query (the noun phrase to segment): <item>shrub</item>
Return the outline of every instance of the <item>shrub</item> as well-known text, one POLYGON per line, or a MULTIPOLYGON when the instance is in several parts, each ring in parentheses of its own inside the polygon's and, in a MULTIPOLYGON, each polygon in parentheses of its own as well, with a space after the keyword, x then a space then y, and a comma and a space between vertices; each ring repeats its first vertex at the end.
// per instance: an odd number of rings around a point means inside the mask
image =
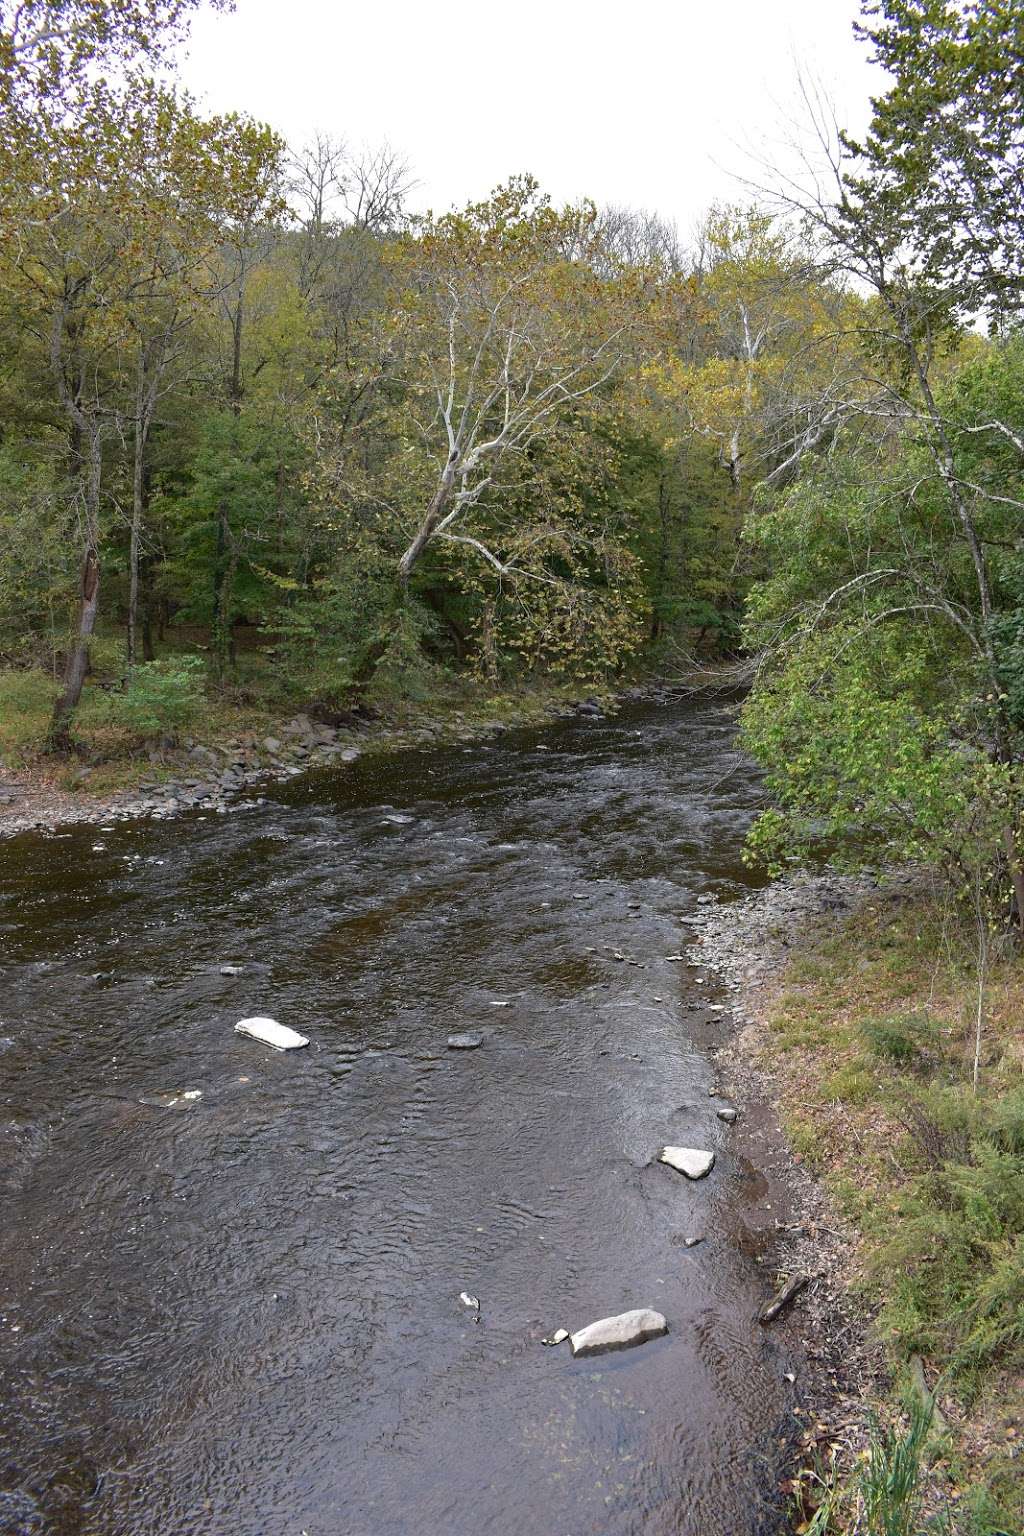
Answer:
POLYGON ((866 1020, 861 1025, 862 1036, 874 1055, 899 1066, 910 1066, 918 1061, 927 1042, 928 1032, 926 1021, 914 1015, 893 1015, 882 1018, 866 1020))
POLYGON ((106 722, 125 728, 142 742, 163 735, 175 737, 195 719, 203 700, 204 664, 199 657, 183 656, 139 665, 133 670, 124 692, 107 695, 99 707, 98 713, 106 722))

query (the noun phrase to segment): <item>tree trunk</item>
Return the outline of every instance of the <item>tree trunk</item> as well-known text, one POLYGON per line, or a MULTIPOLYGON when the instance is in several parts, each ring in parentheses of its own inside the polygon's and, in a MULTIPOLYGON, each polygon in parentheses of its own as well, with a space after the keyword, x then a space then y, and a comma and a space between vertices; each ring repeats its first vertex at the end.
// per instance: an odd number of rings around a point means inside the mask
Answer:
POLYGON ((48 746, 51 751, 66 752, 70 750, 70 731, 72 720, 80 699, 89 663, 89 648, 97 617, 100 577, 98 549, 99 527, 99 508, 102 466, 102 448, 98 425, 92 421, 87 428, 88 444, 85 487, 85 531, 81 573, 77 632, 70 646, 64 670, 62 691, 56 702, 48 735, 48 746))
POLYGON ((222 683, 227 673, 229 661, 233 661, 233 643, 231 631, 233 589, 237 558, 226 509, 222 505, 218 514, 217 539, 217 554, 213 574, 213 618, 211 644, 214 675, 217 682, 222 683))
POLYGON ((145 379, 144 354, 140 353, 137 369, 133 469, 133 488, 129 559, 129 589, 127 631, 127 661, 129 673, 135 667, 139 595, 139 556, 144 494, 144 461, 146 430, 144 419, 145 409, 145 379))
POLYGON ((143 601, 141 624, 143 658, 144 662, 152 662, 155 658, 155 652, 153 634, 152 609, 150 600, 148 598, 143 601))
POLYGON ((457 458, 453 455, 446 465, 437 488, 418 531, 399 562, 398 573, 402 589, 407 589, 411 573, 442 519, 454 483, 457 458))

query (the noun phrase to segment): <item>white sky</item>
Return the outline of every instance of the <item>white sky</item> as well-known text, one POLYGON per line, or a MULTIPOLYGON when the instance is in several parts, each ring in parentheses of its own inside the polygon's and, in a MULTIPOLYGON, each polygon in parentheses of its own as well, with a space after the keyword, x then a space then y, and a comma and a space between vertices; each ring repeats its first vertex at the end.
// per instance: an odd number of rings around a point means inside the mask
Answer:
POLYGON ((881 89, 884 77, 866 63, 866 49, 851 36, 858 0, 589 0, 272 0, 238 0, 235 14, 200 13, 182 72, 183 81, 214 110, 243 109, 269 122, 295 144, 319 129, 357 144, 387 141, 409 159, 420 184, 411 202, 438 210, 482 196, 512 173, 529 170, 558 201, 580 198, 651 208, 677 221, 684 236, 711 201, 743 199, 738 177, 751 174, 751 156, 786 157, 787 120, 798 117, 797 69, 821 82, 835 104, 840 121, 857 130, 865 124, 869 92, 881 89))

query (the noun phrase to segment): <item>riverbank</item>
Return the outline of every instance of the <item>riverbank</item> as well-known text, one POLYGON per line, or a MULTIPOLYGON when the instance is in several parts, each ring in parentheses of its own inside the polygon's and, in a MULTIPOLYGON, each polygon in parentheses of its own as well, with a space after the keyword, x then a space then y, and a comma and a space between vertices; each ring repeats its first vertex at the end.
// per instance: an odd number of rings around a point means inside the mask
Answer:
POLYGON ((580 696, 579 685, 499 691, 465 684, 425 703, 351 717, 337 725, 304 711, 286 715, 226 705, 214 708, 180 744, 132 750, 128 743, 97 731, 85 736, 80 756, 56 760, 41 751, 49 707, 8 717, 5 731, 0 724, 0 838, 28 830, 51 830, 72 823, 98 824, 147 816, 162 819, 195 808, 220 815, 258 802, 261 788, 313 771, 407 748, 468 745, 500 736, 512 728, 542 725, 573 716, 596 717, 613 712, 623 699, 660 696, 658 684, 617 694, 605 688, 580 696))
POLYGON ((747 1103, 776 1107, 799 1166, 791 1180, 798 1216, 771 1256, 778 1271, 812 1276, 801 1307, 806 1349, 819 1364, 818 1386, 833 1382, 834 1398, 816 1403, 817 1422, 805 1439, 806 1457, 792 1485, 798 1530, 820 1533, 923 1531, 930 1517, 963 1536, 992 1536, 1024 1529, 1024 1106, 1019 1021, 1024 1005, 1024 965, 1011 951, 991 963, 978 1024, 977 974, 971 943, 938 891, 919 875, 908 871, 885 879, 804 874, 705 912, 695 933, 701 964, 720 977, 731 998, 737 1031, 718 1051, 724 1089, 747 1103), (892 1465, 909 1421, 934 1392, 935 1408, 904 1525, 870 1523, 871 1482, 892 1465))

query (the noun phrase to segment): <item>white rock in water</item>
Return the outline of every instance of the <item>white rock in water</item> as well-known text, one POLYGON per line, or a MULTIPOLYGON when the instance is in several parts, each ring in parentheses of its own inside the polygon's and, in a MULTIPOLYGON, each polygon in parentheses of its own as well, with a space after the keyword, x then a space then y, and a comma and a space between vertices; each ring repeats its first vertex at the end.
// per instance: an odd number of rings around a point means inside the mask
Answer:
POLYGON ((280 1051, 304 1047, 309 1044, 309 1040, 290 1028, 272 1019, 263 1017, 254 1017, 241 1020, 235 1026, 235 1032, 251 1037, 280 1051))
POLYGON ((641 1308, 597 1321, 571 1335, 570 1343, 573 1356, 585 1356, 638 1345, 650 1339, 667 1333, 668 1326, 663 1314, 648 1308, 641 1308))
POLYGON ((685 1175, 688 1179, 695 1180, 703 1178, 711 1171, 715 1161, 715 1156, 713 1152, 689 1148, 666 1146, 661 1149, 658 1155, 658 1159, 685 1175))
POLYGON ((463 1290, 459 1296, 460 1302, 466 1307, 479 1312, 481 1304, 479 1298, 463 1290))
POLYGON ((550 1336, 546 1337, 541 1340, 542 1345, 547 1346, 556 1346, 562 1343, 570 1337, 568 1330, 564 1328, 557 1328, 550 1336))
POLYGON ((243 972, 243 966, 232 964, 225 964, 220 967, 220 975, 230 977, 241 975, 243 972))
POLYGON ((451 1050, 470 1050, 478 1048, 483 1044, 483 1035, 475 1032, 465 1032, 450 1035, 447 1040, 447 1047, 451 1050))

